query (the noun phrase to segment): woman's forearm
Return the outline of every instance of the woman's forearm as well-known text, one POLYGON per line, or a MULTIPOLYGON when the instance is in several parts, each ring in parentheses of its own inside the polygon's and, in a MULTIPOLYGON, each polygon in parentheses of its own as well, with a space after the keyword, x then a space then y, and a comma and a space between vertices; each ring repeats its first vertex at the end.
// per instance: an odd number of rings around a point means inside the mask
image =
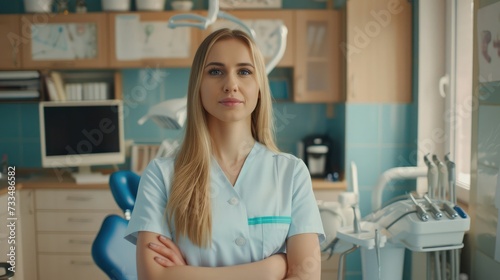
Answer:
MULTIPOLYGON (((157 279, 161 279, 194 280, 198 279, 209 280, 232 280, 236 279, 241 280, 253 280, 257 279, 268 280, 283 280, 286 274, 286 256, 282 254, 278 255, 274 255, 262 261, 240 265, 224 267, 205 267, 183 266, 176 266, 163 269, 161 274, 157 275, 157 279)), ((156 279, 147 278, 152 280, 156 279)))
POLYGON ((226 279, 249 280, 261 279, 266 280, 281 280, 285 278, 287 270, 287 257, 283 254, 278 254, 257 262, 233 266, 221 267, 199 267, 184 265, 180 262, 175 260, 171 255, 182 255, 173 242, 165 242, 155 233, 142 231, 139 232, 136 245, 137 249, 136 253, 138 277, 140 280, 173 279, 180 280, 184 279, 191 280, 201 279, 206 280, 222 280, 226 279), (159 241, 165 245, 163 249, 158 249, 158 246, 150 247, 150 243, 156 243, 159 241), (169 264, 156 261, 160 257, 174 261, 169 264))

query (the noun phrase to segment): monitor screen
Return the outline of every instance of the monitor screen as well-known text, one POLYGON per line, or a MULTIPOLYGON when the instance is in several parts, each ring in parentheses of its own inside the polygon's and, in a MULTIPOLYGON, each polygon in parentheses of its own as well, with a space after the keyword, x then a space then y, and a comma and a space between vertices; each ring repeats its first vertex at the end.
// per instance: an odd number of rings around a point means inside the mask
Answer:
POLYGON ((100 101, 56 102, 40 102, 40 122, 42 163, 42 167, 75 167, 105 164, 114 164, 123 163, 125 159, 122 108, 122 102, 115 100, 100 101))

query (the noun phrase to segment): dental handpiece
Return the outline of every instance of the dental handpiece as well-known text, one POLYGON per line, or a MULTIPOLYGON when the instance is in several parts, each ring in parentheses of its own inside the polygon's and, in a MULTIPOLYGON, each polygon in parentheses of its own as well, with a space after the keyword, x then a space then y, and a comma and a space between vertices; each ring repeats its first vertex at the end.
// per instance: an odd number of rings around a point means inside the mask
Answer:
POLYGON ((440 161, 436 155, 432 155, 432 159, 437 168, 438 174, 438 176, 437 195, 439 199, 446 200, 446 194, 448 187, 448 176, 447 167, 444 163, 440 161))
POLYGON ((409 194, 410 199, 412 200, 416 207, 417 211, 417 215, 419 218, 420 219, 425 222, 429 220, 429 215, 428 215, 426 210, 416 201, 412 194, 409 194))
POLYGON ((458 217, 458 213, 453 208, 451 205, 445 202, 444 204, 443 202, 443 207, 445 211, 449 216, 452 219, 454 219, 458 217))
POLYGON ((424 161, 428 168, 427 174, 428 188, 428 192, 431 197, 435 197, 435 192, 437 188, 438 180, 438 171, 437 167, 434 163, 433 161, 429 160, 428 155, 424 155, 424 161))
POLYGON ((437 220, 441 219, 443 215, 441 211, 437 205, 431 201, 427 195, 425 193, 424 198, 426 200, 430 207, 431 211, 433 214, 436 220, 437 220))

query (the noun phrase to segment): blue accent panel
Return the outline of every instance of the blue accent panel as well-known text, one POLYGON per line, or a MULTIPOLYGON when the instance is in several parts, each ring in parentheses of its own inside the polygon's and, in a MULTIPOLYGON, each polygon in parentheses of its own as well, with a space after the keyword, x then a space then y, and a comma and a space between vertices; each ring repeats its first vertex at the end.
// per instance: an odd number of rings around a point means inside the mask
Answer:
POLYGON ((3 133, 0 133, 0 140, 12 140, 21 138, 21 133, 20 114, 20 105, 16 104, 0 104, 0 131, 3 133))
POLYGON ((410 113, 411 105, 401 104, 384 104, 380 106, 381 110, 380 129, 381 127, 381 144, 405 144, 410 142, 410 134, 407 130, 414 127, 408 126, 409 121, 411 117, 410 113))
POLYGON ((172 98, 180 98, 186 96, 189 76, 189 69, 183 68, 173 68, 171 69, 132 69, 122 70, 122 74, 124 93, 124 113, 125 139, 132 139, 137 142, 154 143, 158 143, 167 138, 179 138, 182 132, 177 130, 166 130, 159 127, 150 119, 142 126, 136 122, 147 113, 150 107, 172 98))
POLYGON ((380 144, 380 105, 366 104, 346 104, 346 137, 348 144, 380 144))
POLYGON ((357 250, 353 252, 346 256, 345 262, 346 266, 344 271, 345 271, 344 275, 346 276, 346 279, 361 279, 361 253, 360 249, 357 249, 357 250), (357 273, 358 272, 360 273, 358 276, 357 273))
POLYGON ((382 172, 383 172, 391 168, 398 167, 409 166, 413 166, 415 165, 410 163, 414 161, 410 156, 410 152, 411 150, 409 146, 391 146, 385 147, 386 146, 380 148, 381 154, 380 167, 382 172))
MULTIPOLYGON (((380 148, 377 146, 350 146, 348 142, 346 149, 346 164, 349 169, 350 163, 352 161, 356 162, 358 173, 358 182, 359 186, 366 186, 371 189, 376 183, 382 171, 380 164, 381 160, 380 148)), ((349 171, 346 175, 348 182, 351 182, 350 173, 349 171)))
POLYGON ((327 120, 327 126, 328 136, 332 139, 334 143, 332 155, 334 164, 337 165, 339 170, 345 170, 344 160, 345 156, 346 140, 345 134, 346 128, 345 118, 346 105, 343 103, 339 103, 334 105, 333 113, 334 117, 327 120))
POLYGON ((23 141, 22 146, 21 166, 24 167, 36 168, 41 166, 41 148, 39 139, 35 139, 34 141, 29 140, 27 141, 23 141))
POLYGON ((23 138, 38 139, 40 138, 39 105, 38 103, 31 103, 29 104, 25 104, 19 105, 22 111, 21 118, 21 133, 23 138))
POLYGON ((258 217, 250 218, 248 220, 248 225, 266 224, 275 223, 286 224, 290 224, 291 222, 291 217, 289 216, 266 216, 262 217, 258 217))
POLYGON ((325 133, 326 127, 326 104, 306 104, 284 103, 273 103, 275 128, 277 140, 277 144, 280 149, 285 152, 296 154, 297 152, 296 146, 298 141, 302 140, 306 136, 310 134, 325 133))
POLYGON ((5 153, 8 157, 8 161, 9 165, 14 166, 20 166, 22 162, 22 147, 17 140, 0 140, 0 156, 2 156, 2 158, 5 153))

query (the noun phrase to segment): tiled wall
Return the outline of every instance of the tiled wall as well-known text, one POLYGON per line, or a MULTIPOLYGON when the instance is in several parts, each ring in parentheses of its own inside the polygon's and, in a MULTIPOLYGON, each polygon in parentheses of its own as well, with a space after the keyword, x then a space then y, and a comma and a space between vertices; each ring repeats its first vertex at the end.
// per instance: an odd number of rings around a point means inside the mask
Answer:
MULTIPOLYGON (((189 69, 130 69, 122 71, 122 76, 124 93, 124 114, 125 140, 132 140, 136 143, 159 143, 164 139, 178 139, 182 137, 182 130, 168 130, 160 128, 152 121, 148 121, 143 125, 138 125, 137 120, 147 113, 150 107, 167 99, 182 97, 186 94, 189 73, 189 69)), ((0 104, 0 155, 7 154, 11 164, 23 167, 41 167, 40 150, 38 103, 6 104, 0 104)), ((326 113, 326 104, 297 104, 289 102, 276 102, 274 108, 278 147, 283 151, 295 154, 297 142, 308 134, 328 132, 326 113)), ((338 116, 331 121, 342 122, 343 116, 338 116)), ((332 131, 336 135, 343 135, 344 131, 332 131)))

